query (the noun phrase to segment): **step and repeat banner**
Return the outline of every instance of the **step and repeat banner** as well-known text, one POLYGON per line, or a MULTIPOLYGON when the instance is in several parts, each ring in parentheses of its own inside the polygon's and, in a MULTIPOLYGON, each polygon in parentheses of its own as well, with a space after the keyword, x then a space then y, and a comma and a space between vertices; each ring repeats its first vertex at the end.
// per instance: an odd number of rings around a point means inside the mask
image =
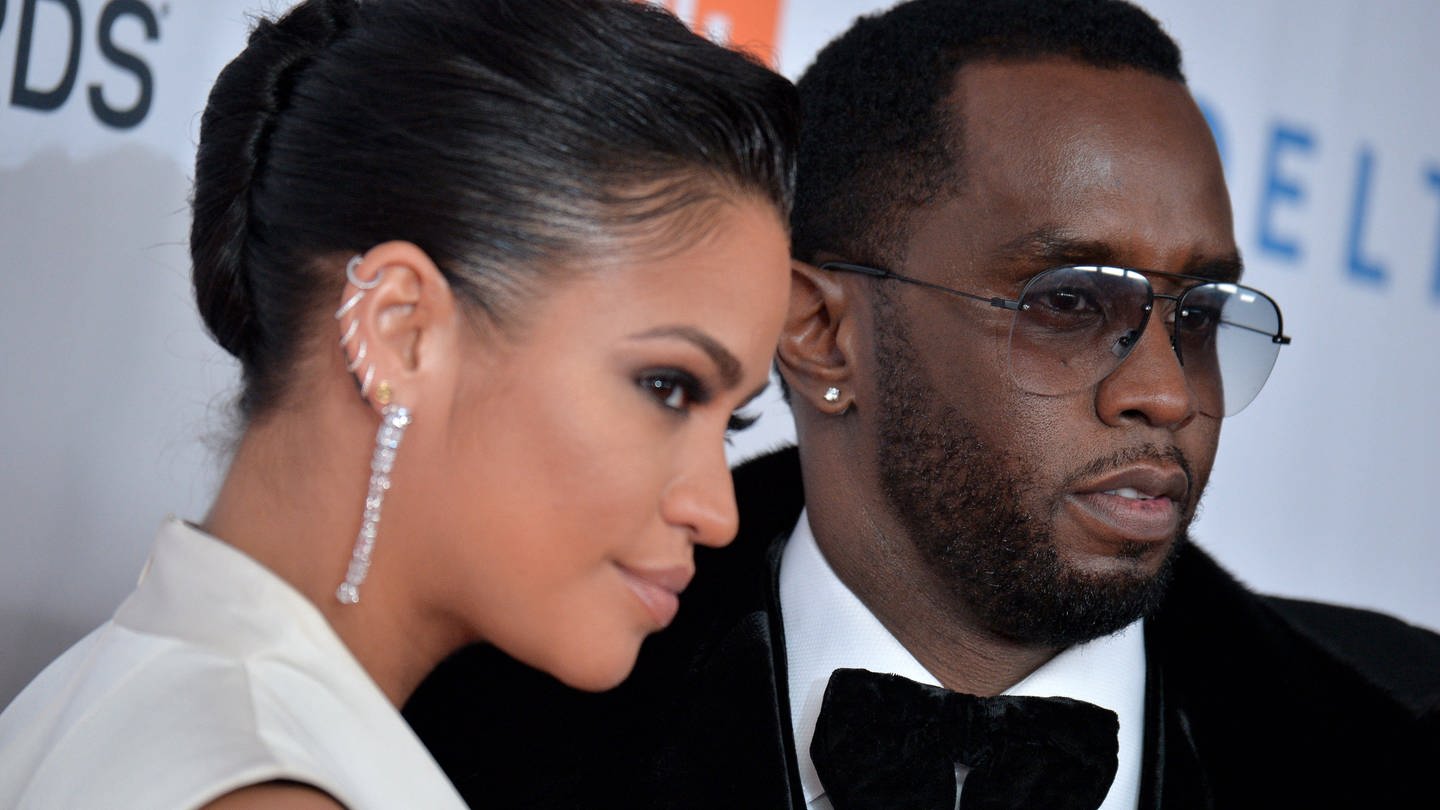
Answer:
MULTIPOLYGON (((1440 630, 1440 547, 1429 499, 1440 497, 1440 106, 1440 4, 1429 0, 1142 0, 1184 49, 1188 78, 1221 144, 1249 281, 1280 300, 1294 344, 1284 350, 1264 395, 1225 426, 1220 455, 1195 537, 1242 579, 1264 590, 1382 609, 1440 630)), ((214 75, 241 47, 253 16, 289 6, 277 0, 0 0, 0 437, 0 706, 56 654, 105 618, 135 582, 156 528, 167 514, 203 518, 237 429, 230 410, 236 367, 205 336, 191 304, 186 246, 188 188, 200 111, 214 75)), ((797 78, 816 50, 858 16, 889 4, 870 0, 671 0, 661 3, 711 38, 760 53, 783 74, 797 78)), ((773 395, 758 426, 736 441, 732 461, 794 439, 789 414, 773 395)))

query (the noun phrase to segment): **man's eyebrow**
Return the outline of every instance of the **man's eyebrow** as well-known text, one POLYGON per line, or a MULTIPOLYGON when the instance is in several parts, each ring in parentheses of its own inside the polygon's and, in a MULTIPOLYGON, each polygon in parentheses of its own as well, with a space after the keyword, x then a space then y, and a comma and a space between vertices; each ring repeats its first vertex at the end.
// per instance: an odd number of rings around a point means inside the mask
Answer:
POLYGON ((718 368, 722 382, 728 388, 734 388, 741 380, 741 363, 735 356, 716 340, 704 332, 691 326, 674 325, 654 328, 631 336, 636 339, 650 339, 664 337, 679 338, 695 345, 707 354, 718 368))
MULTIPOLYGON (((1103 241, 1077 238, 1058 227, 1044 226, 1015 238, 1001 246, 999 252, 1002 257, 1013 260, 1036 260, 1055 266, 1070 264, 1093 264, 1129 266, 1112 244, 1103 241)), ((1217 256, 1196 256, 1187 261, 1183 268, 1169 271, 1225 282, 1238 282, 1243 272, 1243 263, 1238 252, 1217 256)), ((1166 268, 1134 267, 1140 270, 1166 271, 1166 268)))
POLYGON ((1207 278, 1215 281, 1235 283, 1239 282, 1243 273, 1243 262, 1238 252, 1227 256, 1215 257, 1198 257, 1189 261, 1182 272, 1187 275, 1197 276, 1207 278))
POLYGON ((1074 237, 1061 228, 1054 226, 1043 226, 1019 236, 1001 245, 998 252, 1001 258, 1013 260, 1041 261, 1058 266, 1066 264, 1098 264, 1111 265, 1118 264, 1118 253, 1111 244, 1101 241, 1074 237))

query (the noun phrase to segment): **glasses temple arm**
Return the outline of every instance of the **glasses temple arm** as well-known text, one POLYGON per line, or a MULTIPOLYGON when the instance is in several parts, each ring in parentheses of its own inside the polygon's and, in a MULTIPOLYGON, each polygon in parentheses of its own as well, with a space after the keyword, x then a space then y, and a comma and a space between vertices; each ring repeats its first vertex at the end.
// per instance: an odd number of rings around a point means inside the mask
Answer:
POLYGON ((1258 328, 1235 322, 1221 319, 1221 323, 1227 326, 1242 329, 1267 336, 1276 344, 1285 345, 1291 344, 1292 340, 1289 336, 1274 333, 1258 328))
POLYGON ((974 300, 985 302, 995 307, 1012 310, 1018 310, 1020 306, 1018 301, 999 297, 983 296, 962 291, 895 273, 891 271, 873 267, 843 262, 826 262, 819 265, 821 269, 855 273, 881 279, 898 281, 974 300))

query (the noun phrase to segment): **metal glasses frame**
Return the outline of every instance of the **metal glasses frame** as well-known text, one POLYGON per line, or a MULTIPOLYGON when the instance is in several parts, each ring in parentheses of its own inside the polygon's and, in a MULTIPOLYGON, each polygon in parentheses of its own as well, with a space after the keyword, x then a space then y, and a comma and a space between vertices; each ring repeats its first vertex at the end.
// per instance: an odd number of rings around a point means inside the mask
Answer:
MULTIPOLYGON (((1177 294, 1159 293, 1150 285, 1151 302, 1143 309, 1147 316, 1153 310, 1155 297, 1175 301, 1178 307, 1182 299, 1195 288, 1206 285, 1229 285, 1260 296, 1271 304, 1276 314, 1276 329, 1274 333, 1241 324, 1230 325, 1269 336, 1275 344, 1290 345, 1291 338, 1284 335, 1282 314, 1279 305, 1267 294, 1257 289, 1236 283, 1219 281, 1204 277, 1106 265, 1065 265, 1046 269, 1027 280, 1018 298, 1013 299, 997 296, 986 296, 963 291, 875 267, 840 261, 828 261, 818 265, 819 269, 860 274, 880 279, 898 281, 986 303, 993 307, 1019 312, 1031 284, 1041 276, 1057 270, 1076 269, 1098 272, 1109 270, 1138 274, 1147 281, 1153 276, 1180 281, 1196 282, 1177 294)), ((1171 332, 1172 348, 1175 343, 1174 331, 1171 332)), ((1139 326, 1142 332, 1149 317, 1139 326)))

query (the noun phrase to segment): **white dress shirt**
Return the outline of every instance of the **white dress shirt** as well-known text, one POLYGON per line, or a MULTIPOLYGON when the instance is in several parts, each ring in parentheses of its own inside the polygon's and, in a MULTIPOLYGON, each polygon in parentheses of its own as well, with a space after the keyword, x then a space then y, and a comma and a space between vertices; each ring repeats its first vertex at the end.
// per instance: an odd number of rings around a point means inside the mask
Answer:
MULTIPOLYGON (((939 686, 939 681, 924 668, 837 577, 816 545, 806 512, 802 513, 782 556, 780 575, 780 602, 786 645, 791 719, 801 782, 808 809, 832 810, 815 769, 809 751, 828 678, 836 668, 855 668, 900 675, 920 683, 939 686)), ((1059 696, 1082 700, 1115 711, 1119 718, 1118 770, 1101 810, 1130 810, 1137 806, 1143 739, 1145 664, 1142 621, 1138 621, 1119 632, 1063 651, 1003 694, 1026 696, 1059 696)), ((963 787, 964 767, 959 767, 956 774, 963 787)))

